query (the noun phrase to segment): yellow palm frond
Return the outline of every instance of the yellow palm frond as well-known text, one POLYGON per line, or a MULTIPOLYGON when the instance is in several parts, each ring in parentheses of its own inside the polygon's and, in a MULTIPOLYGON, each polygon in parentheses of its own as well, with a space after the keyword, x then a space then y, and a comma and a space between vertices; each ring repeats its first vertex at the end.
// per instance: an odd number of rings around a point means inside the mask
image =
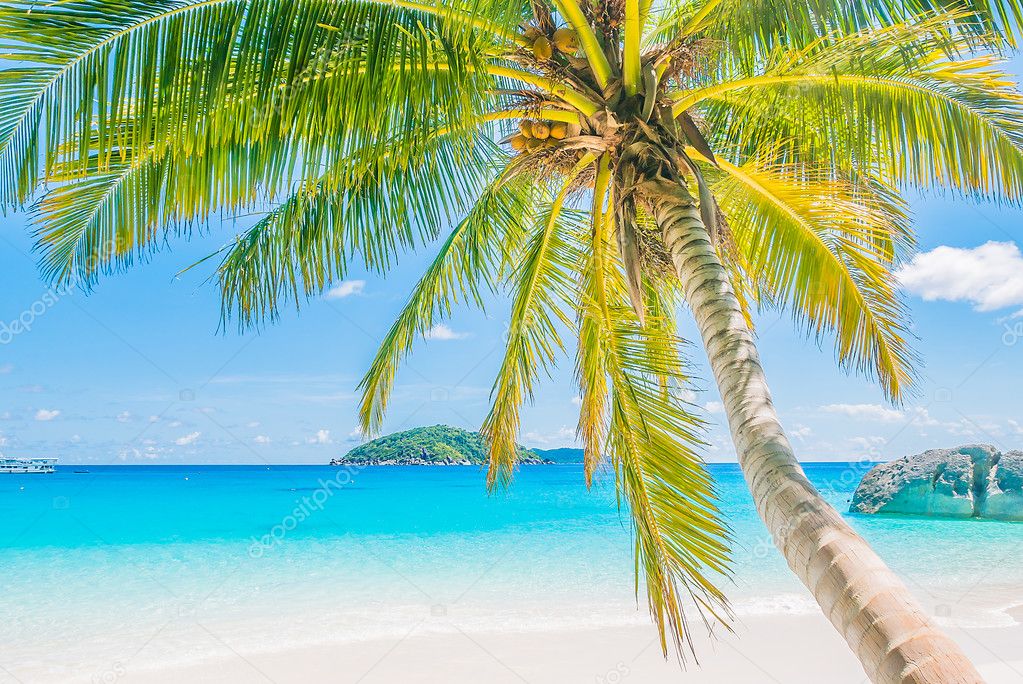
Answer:
POLYGON ((492 392, 492 406, 480 430, 489 445, 490 457, 487 482, 490 487, 506 485, 510 481, 518 452, 517 446, 521 405, 531 398, 538 373, 551 367, 564 346, 558 331, 558 324, 571 328, 572 323, 564 308, 564 303, 572 301, 573 280, 571 275, 578 259, 566 232, 571 213, 563 207, 577 175, 593 162, 595 156, 586 153, 569 173, 549 208, 543 215, 519 266, 512 278, 515 284, 512 310, 508 328, 505 355, 492 392))
POLYGON ((645 582, 649 609, 659 632, 662 651, 667 655, 669 639, 679 654, 685 644, 692 648, 689 609, 695 610, 700 619, 730 625, 730 608, 717 583, 729 575, 728 529, 717 510, 714 486, 699 454, 704 423, 680 397, 689 380, 684 371, 675 317, 661 303, 649 308, 642 324, 631 304, 621 263, 612 257, 607 245, 608 227, 598 232, 605 244, 593 246, 605 254, 600 318, 594 324, 604 341, 605 372, 609 380, 607 445, 620 497, 628 504, 635 532, 637 585, 641 575, 645 582))
POLYGON ((909 346, 906 312, 899 298, 893 272, 898 256, 911 242, 903 203, 882 189, 831 178, 828 170, 775 165, 767 161, 753 161, 739 167, 720 161, 724 176, 713 188, 728 218, 735 246, 746 270, 742 277, 754 286, 752 291, 760 304, 788 306, 814 335, 835 334, 839 362, 876 376, 890 398, 901 399, 913 376, 914 355, 909 346))

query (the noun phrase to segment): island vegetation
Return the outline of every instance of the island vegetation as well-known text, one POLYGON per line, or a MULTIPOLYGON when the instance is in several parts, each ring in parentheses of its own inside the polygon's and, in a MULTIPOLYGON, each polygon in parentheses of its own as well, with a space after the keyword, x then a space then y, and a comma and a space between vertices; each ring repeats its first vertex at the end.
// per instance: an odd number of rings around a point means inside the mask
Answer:
MULTIPOLYGON (((330 464, 338 466, 349 465, 369 466, 374 465, 417 465, 436 466, 459 465, 486 465, 489 461, 488 447, 483 437, 477 432, 473 432, 445 425, 426 426, 384 436, 361 445, 339 458, 332 459, 330 464)), ((519 446, 518 462, 524 464, 540 464, 552 462, 532 451, 519 446)))

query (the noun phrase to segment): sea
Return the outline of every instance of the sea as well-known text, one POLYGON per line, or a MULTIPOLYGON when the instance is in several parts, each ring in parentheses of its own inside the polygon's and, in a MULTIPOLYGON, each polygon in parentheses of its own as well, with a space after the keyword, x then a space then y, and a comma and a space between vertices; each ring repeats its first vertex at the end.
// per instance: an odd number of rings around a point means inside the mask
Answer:
MULTIPOLYGON (((0 475, 0 682, 11 681, 111 681, 135 659, 152 668, 190 664, 222 655, 224 650, 261 651, 384 638, 444 631, 557 631, 648 624, 645 597, 636 593, 633 537, 627 511, 619 507, 612 473, 605 473, 587 490, 580 465, 523 466, 508 490, 487 494, 484 473, 476 467, 193 466, 61 466, 54 475, 0 475)), ((808 477, 905 580, 924 607, 942 621, 978 627, 1014 625, 1010 611, 1023 601, 1023 523, 847 514, 854 487, 870 463, 805 463, 808 477)), ((731 464, 710 464, 723 512, 733 532, 733 575, 721 580, 739 621, 748 615, 815 612, 816 605, 790 572, 758 518, 738 468, 731 464)))

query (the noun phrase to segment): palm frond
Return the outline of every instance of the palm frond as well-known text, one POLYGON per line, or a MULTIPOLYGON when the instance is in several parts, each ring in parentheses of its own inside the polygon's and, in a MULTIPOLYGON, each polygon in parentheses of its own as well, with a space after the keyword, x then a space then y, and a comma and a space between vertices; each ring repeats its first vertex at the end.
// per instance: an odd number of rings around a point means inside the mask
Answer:
MULTIPOLYGON (((98 161, 100 171, 127 151, 171 146, 185 156, 217 146, 250 145, 246 161, 263 167, 266 185, 290 181, 288 171, 301 164, 306 180, 318 177, 321 165, 371 141, 392 140, 400 135, 417 136, 436 128, 438 119, 455 121, 480 104, 493 84, 484 64, 495 43, 493 36, 454 16, 462 4, 408 3, 419 10, 368 0, 325 2, 317 0, 205 0, 119 4, 101 0, 77 0, 41 6, 27 2, 6 3, 0 12, 5 57, 17 65, 0 73, 5 96, 0 115, 0 206, 22 204, 59 163, 64 176, 73 162, 82 176, 98 161), (42 156, 39 141, 45 140, 49 153, 42 156)), ((522 9, 502 2, 472 4, 472 18, 514 26, 522 9)))
MULTIPOLYGON (((73 279, 84 288, 91 286, 99 273, 108 273, 121 265, 127 266, 156 246, 155 239, 162 225, 173 220, 161 205, 155 205, 149 200, 159 197, 164 186, 176 178, 167 174, 167 159, 140 153, 136 158, 107 164, 105 171, 92 173, 80 179, 76 170, 69 179, 46 194, 33 211, 33 235, 40 258, 40 270, 45 280, 64 285, 73 279)), ((59 181, 67 177, 57 168, 52 177, 59 181)))
POLYGON ((778 47, 802 47, 831 34, 848 34, 910 21, 927 14, 946 13, 946 35, 960 34, 976 48, 1015 47, 1023 24, 1023 3, 1013 0, 965 0, 953 4, 938 0, 854 0, 850 2, 823 0, 808 2, 793 0, 675 0, 662 7, 663 20, 680 37, 701 37, 728 44, 730 53, 751 65, 778 47))
POLYGON ((712 83, 681 94, 675 110, 679 111, 702 102, 714 145, 739 152, 738 159, 786 144, 806 160, 832 164, 841 174, 853 170, 895 184, 929 188, 947 188, 961 194, 1016 203, 1023 200, 1023 101, 1013 81, 1000 70, 1000 60, 989 55, 953 58, 940 51, 932 38, 937 17, 914 24, 901 24, 818 44, 806 50, 777 53, 762 73, 712 83))
POLYGON ((580 407, 577 431, 584 448, 584 475, 587 486, 591 486, 594 473, 604 458, 608 427, 607 337, 605 333, 607 310, 606 276, 610 257, 606 248, 608 240, 605 231, 608 221, 603 212, 610 178, 609 157, 605 155, 600 159, 588 238, 587 261, 582 265, 579 302, 577 313, 579 336, 576 358, 576 372, 580 394, 580 407))
POLYGON ((275 319, 283 302, 298 304, 304 299, 319 294, 331 281, 344 277, 351 259, 358 256, 365 267, 378 271, 389 269, 400 250, 412 248, 418 241, 435 239, 444 224, 471 207, 499 167, 501 155, 489 138, 456 131, 430 139, 413 162, 372 149, 351 156, 342 167, 331 172, 331 181, 299 187, 295 193, 239 237, 227 251, 217 272, 226 318, 236 315, 242 326, 275 319))
POLYGON ((482 307, 484 291, 493 290, 502 277, 501 273, 515 263, 532 210, 533 185, 524 177, 508 179, 500 176, 489 185, 467 215, 448 236, 430 267, 415 287, 407 303, 384 338, 369 369, 359 385, 363 393, 360 405, 360 422, 364 434, 375 434, 380 428, 399 365, 411 350, 413 343, 440 319, 450 314, 453 307, 464 301, 482 307))
POLYGON ((902 398, 912 379, 915 357, 909 345, 907 313, 899 298, 894 272, 898 256, 905 253, 911 242, 905 204, 886 188, 832 179, 827 172, 754 160, 739 168, 721 160, 725 177, 714 185, 715 193, 728 217, 735 246, 747 270, 743 275, 759 304, 787 306, 817 338, 834 333, 839 363, 877 377, 886 393, 895 400, 902 398))
POLYGON ((492 391, 491 408, 480 430, 489 445, 488 487, 503 486, 510 482, 516 461, 521 405, 532 398, 536 379, 540 373, 551 369, 564 346, 558 331, 559 324, 571 328, 572 322, 566 311, 566 304, 571 306, 575 286, 572 275, 579 259, 567 234, 579 215, 564 207, 576 177, 593 162, 594 156, 586 153, 569 173, 547 210, 543 212, 520 264, 510 278, 515 284, 504 358, 492 391))
POLYGON ((727 626, 731 617, 728 603, 716 582, 728 576, 730 559, 728 547, 729 532, 717 508, 713 482, 698 453, 702 442, 703 424, 681 398, 681 391, 689 381, 680 351, 681 341, 676 335, 677 321, 664 307, 663 293, 649 292, 651 300, 644 323, 640 323, 630 301, 621 263, 612 257, 608 244, 608 222, 598 231, 593 248, 605 255, 602 287, 597 290, 599 318, 592 323, 603 340, 604 371, 609 379, 607 445, 619 493, 629 506, 635 534, 637 585, 641 573, 645 581, 649 609, 659 632, 662 651, 667 655, 669 638, 680 656, 685 645, 693 649, 686 603, 705 621, 715 620, 727 626))

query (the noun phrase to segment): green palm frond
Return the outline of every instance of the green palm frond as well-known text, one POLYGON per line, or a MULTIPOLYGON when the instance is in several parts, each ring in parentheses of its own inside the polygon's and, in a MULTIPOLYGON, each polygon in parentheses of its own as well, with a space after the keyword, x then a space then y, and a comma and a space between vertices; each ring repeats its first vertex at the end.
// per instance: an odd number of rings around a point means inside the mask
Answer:
MULTIPOLYGON (((57 163, 65 176, 74 161, 81 176, 97 161, 100 170, 129 151, 172 146, 184 156, 219 146, 250 145, 246 161, 263 161, 267 183, 281 182, 285 170, 301 163, 305 179, 317 178, 320 165, 370 141, 392 140, 399 135, 420 136, 436 127, 438 119, 457 121, 479 107, 492 83, 483 60, 494 49, 494 37, 464 21, 451 21, 456 5, 423 4, 427 12, 371 1, 329 3, 315 0, 199 0, 192 2, 155 2, 113 6, 103 0, 78 0, 37 7, 32 3, 6 3, 0 11, 0 35, 6 36, 5 57, 18 65, 0 73, 5 95, 0 117, 0 204, 10 206, 26 201, 41 174, 47 178, 57 163), (45 140, 50 154, 40 155, 39 140, 45 140)), ((513 26, 521 11, 503 2, 474 6, 475 18, 483 20, 487 10, 513 26)))
POLYGON ((795 0, 674 0, 663 8, 664 20, 677 35, 702 37, 726 43, 733 55, 750 64, 779 46, 805 46, 828 34, 850 34, 869 29, 901 23, 934 13, 946 13, 948 35, 959 33, 975 47, 992 48, 1015 46, 1023 26, 1023 4, 1015 0, 965 0, 953 4, 938 0, 856 0, 849 2, 822 0, 807 2, 795 0))
MULTIPOLYGON (((608 445, 619 491, 627 502, 632 515, 636 539, 637 575, 644 575, 650 611, 659 630, 662 649, 667 654, 669 638, 679 650, 686 641, 692 646, 685 605, 690 600, 702 617, 729 624, 728 603, 717 585, 729 568, 728 531, 716 507, 714 485, 698 453, 703 444, 700 438, 702 423, 674 393, 666 393, 654 376, 671 376, 676 358, 672 353, 663 358, 653 353, 637 321, 629 325, 618 318, 610 333, 609 371, 611 388, 608 445)), ((626 319, 633 313, 628 305, 611 308, 611 314, 626 319)))
MULTIPOLYGON (((38 224, 35 232, 43 273, 51 281, 65 281, 73 275, 86 286, 93 284, 97 274, 108 273, 144 257, 165 242, 160 239, 172 231, 187 232, 192 227, 203 224, 216 211, 255 211, 269 204, 294 176, 292 146, 287 140, 220 142, 187 152, 167 144, 137 151, 119 147, 111 159, 101 159, 98 150, 90 153, 90 160, 82 177, 77 160, 56 162, 50 171, 51 190, 42 197, 35 210, 38 224)), ((267 222, 300 210, 301 201, 315 194, 319 199, 361 187, 375 174, 396 173, 399 168, 420 168, 439 161, 422 149, 434 147, 435 131, 403 135, 389 140, 379 135, 359 149, 323 162, 329 170, 315 179, 294 181, 300 188, 266 218, 267 222)), ((420 73, 420 85, 445 91, 453 85, 450 71, 438 73, 430 68, 420 73)), ((421 219, 434 235, 442 212, 447 217, 452 207, 436 207, 434 202, 421 205, 425 211, 421 219)), ((319 211, 322 204, 314 201, 304 201, 304 211, 319 211)), ((453 171, 455 159, 434 169, 453 171)), ((444 201, 444 194, 432 187, 437 201, 444 201)), ((386 226, 405 229, 394 221, 386 226)), ((489 140, 480 143, 484 148, 493 144, 489 140)), ((396 79, 407 87, 409 80, 396 79)), ((348 142, 355 146, 355 135, 348 142)))
MULTIPOLYGON (((32 3, 12 2, 0 7, 0 35, 5 37, 4 56, 20 65, 2 75, 3 82, 17 82, 19 86, 13 93, 5 88, 5 106, 0 123, 0 169, 5 182, 0 188, 0 204, 13 205, 22 202, 34 188, 40 169, 39 140, 42 131, 50 151, 73 141, 81 163, 81 173, 87 172, 93 121, 100 123, 94 146, 101 162, 117 144, 116 136, 106 134, 111 123, 127 121, 140 104, 153 99, 156 85, 172 86, 174 74, 164 83, 153 82, 160 55, 168 61, 187 59, 193 46, 187 44, 203 35, 206 44, 195 46, 210 59, 202 64, 192 61, 193 78, 215 79, 209 66, 230 59, 230 45, 221 38, 235 34, 244 12, 243 3, 218 2, 188 3, 142 2, 112 6, 108 3, 62 3, 40 7, 32 3), (203 26, 201 33, 188 29, 203 26), (82 21, 83 14, 91 14, 88 21, 82 21)), ((47 165, 53 161, 52 151, 46 158, 47 165)))
POLYGON ((92 164, 93 173, 79 179, 77 169, 66 173, 58 167, 51 176, 58 182, 66 179, 43 197, 34 209, 36 250, 40 255, 40 269, 44 278, 50 282, 64 284, 73 280, 85 287, 92 285, 98 274, 111 272, 121 266, 127 266, 157 246, 157 237, 165 224, 180 221, 181 215, 169 215, 167 205, 152 203, 151 198, 159 197, 168 184, 176 183, 178 177, 167 173, 170 166, 166 157, 140 154, 133 158, 104 164, 105 171, 96 171, 97 163, 92 164))
POLYGON ((975 197, 1015 202, 1023 198, 1023 102, 1013 81, 1000 70, 1000 60, 989 55, 949 58, 931 39, 936 18, 857 34, 800 51, 778 53, 763 73, 721 81, 680 94, 676 107, 677 112, 702 102, 714 143, 752 156, 785 143, 805 160, 836 164, 840 171, 858 170, 893 184, 946 188, 975 197))
POLYGON ((489 139, 456 131, 432 139, 412 163, 373 148, 354 155, 330 174, 330 181, 297 188, 296 192, 239 237, 227 250, 218 271, 226 318, 236 314, 242 326, 277 317, 282 302, 300 303, 302 299, 317 295, 333 280, 345 277, 350 259, 358 256, 366 267, 378 271, 388 270, 399 251, 413 247, 418 241, 435 239, 444 224, 470 207, 493 176, 500 153, 489 139))
POLYGON ((364 434, 375 434, 380 428, 399 365, 411 350, 413 343, 440 319, 450 314, 453 307, 464 301, 482 307, 484 291, 493 289, 519 253, 532 208, 533 187, 523 177, 508 179, 499 177, 486 188, 467 216, 453 230, 440 248, 434 261, 414 289, 407 303, 384 338, 369 369, 359 386, 363 393, 360 405, 360 422, 364 434))
POLYGON ((540 215, 528 246, 511 278, 513 282, 513 302, 508 327, 505 354, 493 388, 491 406, 480 431, 488 443, 490 458, 487 481, 489 487, 504 486, 510 481, 516 461, 521 406, 532 398, 536 381, 540 373, 551 369, 564 348, 558 329, 559 325, 571 329, 572 321, 565 309, 574 301, 575 284, 572 277, 579 259, 570 236, 574 224, 582 219, 581 215, 564 206, 576 178, 594 159, 588 153, 574 167, 563 181, 550 206, 540 215))

